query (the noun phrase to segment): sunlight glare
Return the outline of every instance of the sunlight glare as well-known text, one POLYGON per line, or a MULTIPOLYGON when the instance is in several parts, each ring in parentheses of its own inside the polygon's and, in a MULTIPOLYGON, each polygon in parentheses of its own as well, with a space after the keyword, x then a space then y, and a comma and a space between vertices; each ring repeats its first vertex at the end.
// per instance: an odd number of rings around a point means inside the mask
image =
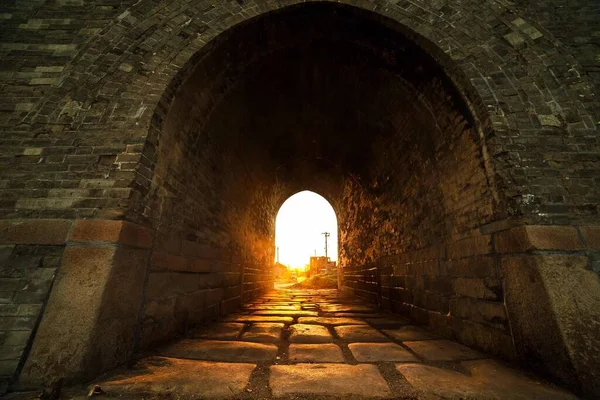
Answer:
POLYGON ((323 232, 329 232, 328 245, 328 256, 333 261, 337 261, 338 246, 337 221, 334 209, 326 199, 316 193, 308 191, 303 191, 292 196, 285 201, 278 212, 276 220, 275 241, 276 248, 275 257, 277 262, 277 247, 279 247, 279 262, 293 269, 304 270, 304 266, 309 263, 310 257, 315 255, 320 256, 325 256, 325 240, 323 232))

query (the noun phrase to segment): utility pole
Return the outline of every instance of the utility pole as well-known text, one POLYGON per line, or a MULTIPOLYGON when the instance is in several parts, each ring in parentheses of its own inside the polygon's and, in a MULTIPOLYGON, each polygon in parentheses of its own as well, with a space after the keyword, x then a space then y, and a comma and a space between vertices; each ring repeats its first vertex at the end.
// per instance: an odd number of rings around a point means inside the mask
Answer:
POLYGON ((328 258, 328 245, 327 240, 328 242, 328 236, 329 238, 330 234, 329 232, 324 232, 322 233, 325 237, 325 257, 328 258))
POLYGON ((277 262, 278 264, 280 260, 279 257, 279 247, 278 245, 276 249, 277 262))

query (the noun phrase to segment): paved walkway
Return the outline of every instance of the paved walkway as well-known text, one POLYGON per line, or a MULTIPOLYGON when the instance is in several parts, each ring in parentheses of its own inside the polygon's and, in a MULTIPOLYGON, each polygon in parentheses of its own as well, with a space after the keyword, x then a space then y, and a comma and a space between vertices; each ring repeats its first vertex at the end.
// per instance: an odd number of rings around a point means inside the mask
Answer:
POLYGON ((138 362, 132 370, 115 371, 97 381, 106 396, 124 398, 210 398, 254 399, 385 398, 435 399, 441 398, 472 399, 575 399, 569 393, 533 379, 527 374, 507 367, 483 354, 454 342, 440 339, 425 329, 412 325, 409 320, 379 311, 355 299, 339 296, 335 290, 277 290, 248 305, 241 311, 219 322, 198 330, 187 338, 165 347, 138 362))

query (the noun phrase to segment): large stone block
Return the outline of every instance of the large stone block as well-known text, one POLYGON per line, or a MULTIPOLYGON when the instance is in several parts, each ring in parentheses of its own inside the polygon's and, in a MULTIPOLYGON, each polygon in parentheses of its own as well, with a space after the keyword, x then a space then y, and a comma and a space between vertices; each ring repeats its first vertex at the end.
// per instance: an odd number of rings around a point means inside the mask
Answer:
POLYGON ((190 399, 200 398, 207 399, 219 399, 238 398, 244 395, 244 389, 248 384, 252 372, 256 364, 238 363, 226 363, 210 362, 162 357, 153 357, 141 360, 131 370, 119 371, 100 382, 101 387, 110 395, 121 397, 140 397, 140 393, 147 393, 150 397, 190 399))
POLYGON ((153 320, 161 320, 167 318, 173 318, 175 311, 176 303, 178 299, 177 297, 169 297, 167 298, 163 298, 151 300, 147 300, 144 305, 144 309, 143 313, 144 317, 153 320))
POLYGON ((278 365, 270 367, 270 386, 273 390, 273 394, 277 397, 312 396, 339 396, 349 398, 360 398, 387 397, 391 396, 391 392, 387 384, 375 366, 366 364, 355 365, 333 364, 299 364, 297 365, 278 365))
POLYGON ((451 300, 450 305, 450 314, 454 316, 489 325, 497 329, 508 330, 505 305, 500 302, 479 300, 463 297, 451 300))
POLYGON ((278 349, 276 345, 237 341, 208 340, 194 339, 183 339, 183 340, 167 346, 160 350, 160 355, 171 357, 216 361, 239 362, 271 362, 275 359, 278 349))
POLYGON ((201 288, 202 276, 198 275, 174 272, 152 272, 149 274, 146 291, 146 297, 149 299, 154 299, 196 292, 201 288))
POLYGON ((450 328, 453 336, 464 344, 478 348, 490 354, 496 355, 509 360, 515 360, 517 357, 511 334, 505 330, 500 330, 487 325, 459 318, 450 318, 450 328))
POLYGON ((501 282, 495 279, 465 278, 460 277, 453 280, 453 291, 456 295, 460 296, 490 300, 500 300, 502 292, 501 282))
POLYGON ((98 242, 119 243, 132 246, 147 248, 152 247, 153 238, 153 234, 151 230, 145 227, 125 221, 113 220, 76 220, 70 235, 69 240, 73 242, 98 242))
POLYGON ((196 319, 204 314, 198 312, 206 307, 206 292, 205 290, 175 297, 175 305, 174 316, 179 326, 183 329, 187 328, 190 325, 194 325, 202 322, 202 319, 196 319))
POLYGON ((533 250, 578 250, 584 247, 575 228, 567 226, 520 226, 496 234, 495 239, 495 243, 496 251, 500 253, 516 253, 525 252, 533 250))
POLYGON ((152 262, 151 264, 152 270, 162 270, 180 272, 207 273, 218 270, 218 264, 216 261, 210 260, 186 257, 162 252, 154 252, 152 255, 152 262))
POLYGON ((600 250, 600 227, 596 226, 584 226, 579 228, 585 244, 587 248, 596 250, 600 250))
POLYGON ((517 256, 503 257, 501 265, 506 289, 506 303, 517 350, 522 360, 526 361, 529 365, 544 369, 548 373, 576 387, 582 387, 586 392, 600 395, 600 322, 600 280, 597 274, 589 269, 589 258, 575 255, 560 255, 526 256, 517 256))
POLYGON ((492 248, 491 243, 491 235, 478 235, 458 241, 452 243, 447 246, 447 257, 450 259, 458 259, 466 257, 470 257, 476 255, 483 255, 491 253, 492 248))
POLYGON ((424 394, 424 398, 467 399, 494 399, 511 400, 534 399, 575 400, 574 396, 564 391, 538 381, 533 380, 494 361, 488 360, 471 361, 461 362, 461 369, 467 370, 468 374, 420 364, 397 364, 396 368, 410 384, 424 394))
POLYGON ((460 277, 485 278, 496 278, 497 275, 493 257, 489 256, 475 256, 466 258, 458 260, 451 260, 443 262, 442 263, 447 270, 448 275, 460 277))
POLYGON ((46 384, 61 376, 68 381, 89 378, 128 359, 133 352, 135 327, 142 297, 142 291, 149 255, 148 250, 120 247, 69 246, 62 257, 62 264, 28 358, 20 377, 20 382, 23 386, 46 384))

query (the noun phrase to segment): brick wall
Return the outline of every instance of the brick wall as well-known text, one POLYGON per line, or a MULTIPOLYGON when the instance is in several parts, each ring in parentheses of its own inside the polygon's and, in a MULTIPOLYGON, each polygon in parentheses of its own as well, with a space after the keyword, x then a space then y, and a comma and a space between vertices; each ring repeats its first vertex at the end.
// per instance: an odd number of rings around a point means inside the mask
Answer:
MULTIPOLYGON (((31 219, 124 220, 153 237, 150 247, 100 240, 119 250, 90 261, 121 273, 122 260, 137 260, 144 283, 138 295, 122 314, 114 341, 92 343, 89 354, 105 349, 145 347, 214 315, 269 286, 266 261, 271 262, 274 219, 277 208, 289 195, 307 188, 326 196, 339 214, 343 265, 363 292, 464 341, 511 356, 508 345, 489 346, 506 341, 505 315, 501 315, 499 283, 508 281, 493 243, 495 232, 521 223, 592 226, 598 225, 598 102, 595 96, 595 27, 587 21, 597 8, 592 0, 579 0, 567 10, 556 3, 552 13, 543 12, 549 2, 506 3, 470 1, 458 3, 352 1, 356 8, 324 3, 292 6, 263 18, 251 18, 294 3, 268 1, 226 2, 209 5, 199 2, 25 1, 7 5, 0 15, 0 158, 0 215, 11 224, 31 219), (130 311, 138 307, 134 324, 130 311), (563 23, 578 29, 561 29, 563 23)), ((32 241, 16 242, 2 235, 10 261, 2 271, 2 279, 34 282, 40 269, 58 277, 31 351, 49 335, 42 333, 54 300, 78 271, 72 264, 86 260, 72 253, 51 273, 63 247, 97 247, 94 242, 63 241, 57 245, 32 241)), ((27 339, 18 343, 3 372, 10 377, 27 339)), ((522 360, 536 354, 545 362, 553 358, 537 347, 531 351, 515 346, 522 360)), ((99 299, 93 316, 105 316, 115 304, 99 299)), ((580 250, 598 271, 598 253, 593 246, 580 250)), ((573 314, 567 306, 560 314, 551 295, 544 315, 573 314)), ((18 312, 21 288, 2 304, 18 312)), ((87 326, 98 339, 100 317, 92 317, 87 326)), ((37 289, 37 299, 46 297, 51 279, 37 289)), ((527 267, 544 276, 544 264, 538 260, 527 267)), ((572 339, 565 352, 582 360, 572 339)), ((121 361, 108 354, 101 369, 121 361)), ((579 363, 576 371, 590 370, 591 360, 579 363)), ((113 275, 108 273, 98 284, 112 284, 113 275)), ((523 326, 522 337, 536 337, 523 326)), ((64 367, 66 372, 82 368, 77 365, 64 367)))
POLYGON ((419 117, 419 123, 412 121, 403 113, 395 118, 406 123, 394 136, 374 140, 378 155, 369 166, 370 174, 359 182, 349 181, 343 194, 343 210, 340 214, 340 264, 344 266, 344 283, 362 296, 378 302, 382 306, 410 316, 446 335, 506 358, 516 358, 505 306, 503 287, 492 252, 493 246, 489 233, 508 213, 497 192, 493 174, 486 161, 488 148, 477 132, 477 126, 462 103, 444 83, 443 78, 415 80, 415 110, 408 115, 419 117))
POLYGON ((1 371, 0 375, 11 376, 21 363, 32 341, 32 333, 36 330, 58 267, 59 267, 70 225, 69 221, 38 220, 29 222, 0 221, 0 234, 5 244, 1 246, 0 285, 0 297, 2 301, 0 305, 0 352, 2 356, 0 360, 1 371))

